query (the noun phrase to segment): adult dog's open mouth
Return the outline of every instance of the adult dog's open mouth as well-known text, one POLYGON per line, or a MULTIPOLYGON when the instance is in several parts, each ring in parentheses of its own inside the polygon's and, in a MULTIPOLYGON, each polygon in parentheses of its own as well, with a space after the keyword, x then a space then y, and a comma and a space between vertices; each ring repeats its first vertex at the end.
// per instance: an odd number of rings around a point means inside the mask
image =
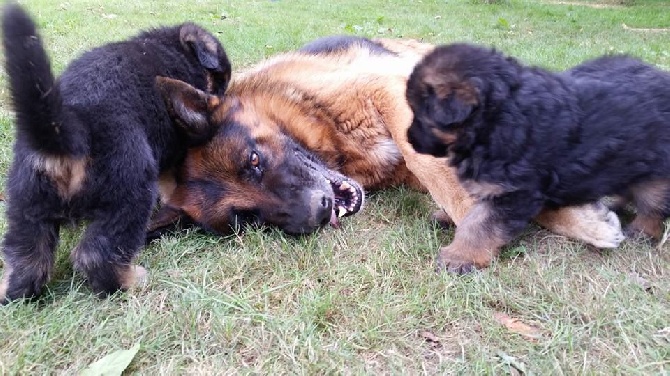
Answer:
POLYGON ((332 178, 330 179, 326 179, 330 184, 333 190, 334 195, 334 199, 330 221, 330 225, 336 228, 340 227, 339 218, 355 214, 361 210, 364 202, 364 191, 358 182, 345 178, 332 178))

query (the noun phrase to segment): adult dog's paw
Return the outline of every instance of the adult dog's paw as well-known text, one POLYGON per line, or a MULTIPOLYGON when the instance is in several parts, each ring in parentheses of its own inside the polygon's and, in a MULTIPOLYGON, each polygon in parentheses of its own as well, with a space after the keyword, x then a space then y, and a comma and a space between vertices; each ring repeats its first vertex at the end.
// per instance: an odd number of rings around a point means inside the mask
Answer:
POLYGON ((599 248, 613 248, 618 247, 625 238, 620 221, 617 215, 602 203, 598 202, 577 206, 564 207, 556 210, 545 210, 536 217, 537 222, 554 233, 585 242, 599 248))
POLYGON ((574 235, 584 241, 599 248, 617 248, 625 238, 618 216, 601 202, 596 203, 582 206, 583 209, 581 213, 582 217, 580 223, 575 224, 574 235))

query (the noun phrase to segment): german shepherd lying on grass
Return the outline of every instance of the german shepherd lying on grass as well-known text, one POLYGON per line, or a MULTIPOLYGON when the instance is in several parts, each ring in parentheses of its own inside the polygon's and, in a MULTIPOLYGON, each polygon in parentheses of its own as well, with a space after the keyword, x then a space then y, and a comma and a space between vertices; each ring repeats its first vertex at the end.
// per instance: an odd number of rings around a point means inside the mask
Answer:
MULTIPOLYGON (((155 236, 179 219, 193 222, 215 233, 225 233, 244 222, 274 225, 290 233, 309 233, 328 222, 337 224, 337 217, 355 214, 361 207, 364 189, 373 190, 402 185, 429 192, 443 211, 438 215, 442 220, 460 224, 473 206, 473 200, 459 184, 456 174, 444 159, 416 153, 407 140, 407 131, 412 121, 412 113, 405 99, 406 82, 415 64, 434 46, 414 41, 382 39, 378 40, 341 36, 316 40, 297 51, 281 54, 257 65, 233 78, 225 97, 214 100, 215 96, 176 82, 166 92, 166 100, 178 120, 196 128, 217 127, 219 132, 207 143, 189 150, 185 162, 177 173, 177 182, 163 196, 168 198, 149 228, 155 236)), ((599 203, 544 211, 534 219, 550 230, 601 247, 615 247, 624 239, 617 216, 599 203)))
MULTIPOLYGON (((8 226, 3 245, 4 259, 3 278, 0 287, 0 302, 38 296, 52 272, 61 225, 86 220, 88 224, 82 240, 70 254, 75 267, 85 275, 93 291, 101 296, 128 288, 144 277, 145 269, 132 263, 144 242, 146 226, 157 197, 159 174, 168 172, 183 159, 187 147, 206 141, 211 135, 211 129, 198 127, 191 122, 174 124, 156 87, 156 75, 179 79, 211 94, 223 94, 230 78, 230 64, 224 50, 216 38, 200 27, 190 23, 146 31, 126 41, 106 45, 87 52, 73 62, 56 82, 34 23, 26 12, 17 5, 11 4, 4 8, 2 26, 6 69, 16 117, 16 138, 13 161, 7 183, 7 216, 8 226)), ((158 80, 159 89, 165 81, 158 80)))
POLYGON ((670 216, 670 74, 629 56, 604 56, 581 64, 563 73, 555 73, 536 67, 528 67, 494 49, 468 44, 452 44, 438 47, 417 65, 407 84, 407 99, 415 115, 408 136, 416 150, 439 157, 448 156, 450 165, 455 167, 464 186, 478 201, 457 231, 453 242, 440 253, 440 263, 451 270, 487 266, 500 247, 519 234, 533 217, 546 207, 554 208, 597 201, 606 196, 618 196, 631 203, 636 211, 636 218, 627 226, 627 232, 645 235, 659 241, 663 232, 663 220, 670 216))

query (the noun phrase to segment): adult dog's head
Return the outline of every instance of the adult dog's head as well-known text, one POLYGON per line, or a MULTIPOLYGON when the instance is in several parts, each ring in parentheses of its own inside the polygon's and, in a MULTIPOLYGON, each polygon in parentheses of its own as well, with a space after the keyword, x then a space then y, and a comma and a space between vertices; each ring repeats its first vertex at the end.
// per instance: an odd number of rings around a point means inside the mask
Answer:
POLYGON ((166 222, 161 216, 183 215, 205 229, 217 233, 228 233, 234 228, 248 224, 264 224, 276 226, 291 234, 307 234, 329 223, 338 225, 337 218, 358 212, 363 202, 364 191, 358 183, 330 169, 315 156, 282 131, 280 124, 256 111, 254 106, 245 106, 245 102, 234 96, 215 96, 200 91, 180 81, 158 78, 157 84, 175 121, 188 130, 214 129, 216 133, 208 143, 191 148, 177 176, 177 185, 161 191, 164 203, 154 222, 166 222))
POLYGON ((456 143, 467 144, 473 142, 473 127, 486 126, 487 121, 481 121, 489 111, 496 111, 500 106, 518 86, 520 65, 513 59, 504 56, 495 50, 467 44, 452 44, 438 47, 417 64, 408 81, 406 95, 409 104, 414 114, 414 119, 408 131, 408 139, 417 152, 443 157, 448 155, 449 147, 456 143))

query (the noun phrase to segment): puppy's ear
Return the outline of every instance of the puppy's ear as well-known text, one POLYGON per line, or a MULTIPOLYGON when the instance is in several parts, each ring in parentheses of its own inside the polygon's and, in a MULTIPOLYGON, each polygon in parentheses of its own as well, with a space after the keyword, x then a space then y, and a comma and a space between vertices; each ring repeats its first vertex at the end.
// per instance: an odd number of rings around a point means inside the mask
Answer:
POLYGON ((199 61, 202 66, 211 70, 223 69, 219 60, 219 44, 213 36, 203 29, 195 24, 188 23, 181 26, 180 31, 180 40, 183 46, 192 51, 199 61))
POLYGON ((212 93, 222 95, 226 89, 231 77, 231 64, 224 49, 216 38, 211 34, 202 28, 192 23, 187 23, 181 26, 180 33, 180 41, 185 48, 195 55, 201 65, 206 68, 211 76, 211 86, 209 89, 212 93))
POLYGON ((209 123, 210 113, 220 104, 220 100, 217 96, 208 94, 182 81, 165 77, 159 76, 156 79, 156 87, 163 99, 167 108, 177 127, 181 129, 187 137, 189 145, 192 146, 204 143, 212 137, 216 131, 218 125, 209 123))
POLYGON ((438 111, 438 122, 443 128, 453 124, 458 124, 463 122, 470 116, 474 109, 474 105, 467 102, 457 95, 453 95, 448 98, 441 100, 439 106, 442 111, 438 111))
POLYGON ((464 122, 472 113, 475 108, 475 104, 472 100, 459 90, 443 90, 439 88, 437 90, 430 87, 428 90, 429 93, 426 99, 426 109, 433 120, 443 130, 447 130, 450 126, 464 122))

